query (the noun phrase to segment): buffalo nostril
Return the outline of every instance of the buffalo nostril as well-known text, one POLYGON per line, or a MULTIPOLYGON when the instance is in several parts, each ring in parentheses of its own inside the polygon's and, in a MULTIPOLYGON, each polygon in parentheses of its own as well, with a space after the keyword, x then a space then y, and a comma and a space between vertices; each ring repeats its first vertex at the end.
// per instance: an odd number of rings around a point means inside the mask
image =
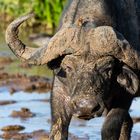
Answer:
POLYGON ((95 112, 96 112, 100 109, 100 105, 99 104, 92 109, 92 113, 95 112))

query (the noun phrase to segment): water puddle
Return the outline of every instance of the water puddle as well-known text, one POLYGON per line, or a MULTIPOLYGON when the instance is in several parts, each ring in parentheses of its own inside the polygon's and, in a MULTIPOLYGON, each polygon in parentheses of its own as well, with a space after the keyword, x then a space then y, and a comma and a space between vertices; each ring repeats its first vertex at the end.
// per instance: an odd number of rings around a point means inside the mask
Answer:
MULTIPOLYGON (((50 94, 43 93, 39 94, 35 93, 26 93, 21 91, 21 92, 16 93, 12 95, 7 92, 9 91, 3 88, 4 89, 0 89, 0 101, 5 100, 12 100, 16 101, 16 103, 8 105, 0 106, 0 127, 2 127, 8 125, 14 125, 16 124, 24 126, 26 129, 23 131, 27 132, 31 132, 35 130, 41 129, 45 129, 45 130, 49 131, 49 126, 50 126, 47 122, 48 119, 50 119, 50 107, 49 102, 42 101, 42 100, 47 99, 49 99, 50 94), (19 110, 24 107, 30 109, 36 116, 32 118, 26 119, 14 118, 10 117, 10 113, 11 114, 13 110, 19 110)), ((2 133, 1 130, 0 133, 2 133)))

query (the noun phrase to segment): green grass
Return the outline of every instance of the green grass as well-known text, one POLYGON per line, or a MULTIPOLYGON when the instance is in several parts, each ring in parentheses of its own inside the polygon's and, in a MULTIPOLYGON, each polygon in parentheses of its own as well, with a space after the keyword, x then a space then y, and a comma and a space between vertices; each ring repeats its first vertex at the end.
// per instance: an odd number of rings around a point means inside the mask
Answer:
POLYGON ((66 1, 67 0, 0 0, 0 14, 4 14, 10 16, 12 18, 18 17, 22 15, 31 11, 34 11, 36 15, 36 22, 43 24, 46 24, 48 28, 51 28, 55 30, 58 25, 61 13, 62 13, 63 8, 66 1))

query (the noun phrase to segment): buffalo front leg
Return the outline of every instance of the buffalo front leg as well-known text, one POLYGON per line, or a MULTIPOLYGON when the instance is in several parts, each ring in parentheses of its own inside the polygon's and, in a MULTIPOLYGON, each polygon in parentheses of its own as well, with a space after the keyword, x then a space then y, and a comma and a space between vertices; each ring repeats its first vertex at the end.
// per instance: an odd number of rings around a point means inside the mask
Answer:
POLYGON ((68 96, 66 96, 66 93, 65 93, 63 88, 60 85, 56 86, 55 84, 53 91, 53 93, 51 95, 51 108, 52 122, 50 138, 50 140, 67 140, 68 138, 68 130, 70 121, 72 116, 71 113, 70 103, 69 102, 70 100, 68 96))
MULTIPOLYGON (((122 128, 124 121, 125 123, 125 120, 128 116, 128 111, 124 109, 120 108, 114 108, 116 109, 111 109, 111 110, 108 114, 102 128, 102 140, 119 140, 121 132, 121 127, 122 129, 123 131, 123 126, 122 128)), ((126 129, 125 127, 124 131, 126 129)))
POLYGON ((70 120, 68 120, 68 119, 64 121, 64 119, 60 117, 53 116, 54 119, 55 117, 55 120, 53 120, 51 129, 50 140, 67 140, 68 138, 68 128, 70 120))
POLYGON ((122 126, 121 131, 120 139, 118 140, 130 140, 131 136, 132 126, 133 128, 133 124, 132 117, 131 119, 129 112, 125 119, 122 126))

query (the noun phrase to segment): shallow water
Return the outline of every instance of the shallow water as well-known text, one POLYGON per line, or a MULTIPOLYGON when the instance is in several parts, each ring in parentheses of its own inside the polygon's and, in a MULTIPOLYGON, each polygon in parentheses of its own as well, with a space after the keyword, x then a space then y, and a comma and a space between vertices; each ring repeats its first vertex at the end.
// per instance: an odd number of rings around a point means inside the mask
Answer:
MULTIPOLYGON (((26 128, 23 132, 31 132, 36 130, 43 129, 49 132, 50 128, 50 106, 49 101, 47 102, 43 101, 50 98, 50 93, 43 93, 39 94, 34 92, 33 93, 29 93, 21 91, 14 94, 10 94, 6 88, 0 88, 0 101, 7 100, 13 100, 17 102, 13 104, 0 106, 0 130, 3 126, 10 125, 21 125, 25 127, 26 128), (36 114, 36 116, 32 118, 26 119, 14 118, 10 117, 10 115, 13 110, 19 110, 23 107, 29 108, 32 112, 36 114)), ((80 120, 80 119, 73 118, 71 123, 69 132, 73 135, 79 138, 79 140, 99 140, 101 139, 100 134, 101 133, 101 129, 104 119, 103 117, 98 117, 100 118, 96 118, 89 121, 80 120)), ((137 117, 135 116, 140 116, 139 105, 140 107, 140 98, 137 98, 137 99, 133 101, 133 103, 131 107, 131 115, 137 117)), ((138 136, 140 135, 140 123, 138 123, 134 125, 132 133, 132 140, 138 140, 138 136)), ((2 134, 2 131, 0 131, 0 134, 2 134)))

